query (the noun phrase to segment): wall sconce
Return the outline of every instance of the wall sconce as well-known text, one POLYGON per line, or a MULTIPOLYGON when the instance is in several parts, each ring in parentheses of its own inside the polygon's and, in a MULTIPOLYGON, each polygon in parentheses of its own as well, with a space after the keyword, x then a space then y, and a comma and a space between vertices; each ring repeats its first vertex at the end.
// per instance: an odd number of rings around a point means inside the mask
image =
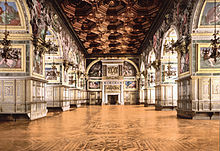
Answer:
POLYGON ((160 68, 161 62, 160 60, 156 60, 152 62, 151 65, 152 66, 157 70, 161 69, 160 68))
POLYGON ((64 68, 64 72, 65 70, 67 72, 69 68, 69 64, 67 60, 64 60, 63 64, 64 68))

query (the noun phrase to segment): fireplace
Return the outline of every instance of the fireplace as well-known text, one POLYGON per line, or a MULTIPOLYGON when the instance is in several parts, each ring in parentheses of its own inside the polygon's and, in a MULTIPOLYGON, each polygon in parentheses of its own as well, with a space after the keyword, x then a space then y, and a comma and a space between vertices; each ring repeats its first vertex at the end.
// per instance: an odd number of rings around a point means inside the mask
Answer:
POLYGON ((113 105, 119 104, 118 103, 118 95, 108 95, 108 99, 107 97, 108 101, 108 104, 113 105))

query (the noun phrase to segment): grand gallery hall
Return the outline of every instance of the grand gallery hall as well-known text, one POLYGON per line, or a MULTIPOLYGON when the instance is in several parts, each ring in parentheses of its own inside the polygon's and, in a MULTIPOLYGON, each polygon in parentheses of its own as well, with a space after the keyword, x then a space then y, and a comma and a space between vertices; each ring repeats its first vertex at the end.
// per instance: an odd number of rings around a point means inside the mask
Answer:
POLYGON ((220 121, 220 0, 0 0, 0 135, 0 151, 219 151, 220 121))

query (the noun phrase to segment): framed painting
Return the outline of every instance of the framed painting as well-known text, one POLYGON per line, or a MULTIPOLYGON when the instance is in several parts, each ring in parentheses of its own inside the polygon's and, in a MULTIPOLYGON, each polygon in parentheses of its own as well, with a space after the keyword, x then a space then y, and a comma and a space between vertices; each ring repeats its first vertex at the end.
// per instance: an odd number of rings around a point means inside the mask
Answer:
POLYGON ((101 81, 90 81, 92 80, 88 81, 88 89, 91 90, 101 90, 101 81))
MULTIPOLYGON (((0 72, 25 72, 26 70, 26 46, 24 45, 12 45, 12 50, 11 54, 13 55, 13 53, 14 53, 18 54, 18 58, 16 59, 5 59, 0 56, 0 72)), ((0 51, 4 50, 2 49, 4 48, 0 48, 0 51)))
MULTIPOLYGON (((55 73, 54 73, 52 68, 51 65, 45 65, 45 77, 47 81, 48 79, 50 83, 55 83, 60 82, 60 75, 58 75, 54 76, 55 73)), ((56 67, 56 71, 60 72, 60 65, 55 65, 56 67)))
POLYGON ((125 87, 125 89, 130 90, 136 90, 137 88, 137 81, 133 80, 135 81, 125 81, 124 85, 125 87))
POLYGON ((219 59, 217 56, 216 61, 215 60, 211 53, 211 50, 210 53, 204 53, 204 51, 211 49, 211 48, 209 43, 201 43, 203 44, 198 44, 197 48, 198 65, 198 72, 207 73, 211 73, 209 72, 216 73, 220 73, 220 57, 219 59))

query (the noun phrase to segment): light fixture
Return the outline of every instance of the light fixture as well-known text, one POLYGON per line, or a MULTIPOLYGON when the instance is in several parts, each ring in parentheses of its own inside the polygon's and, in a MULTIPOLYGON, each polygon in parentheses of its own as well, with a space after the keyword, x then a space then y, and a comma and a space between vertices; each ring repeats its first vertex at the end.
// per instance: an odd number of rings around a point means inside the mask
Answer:
POLYGON ((58 51, 59 46, 55 44, 54 35, 53 37, 53 41, 50 40, 50 38, 47 42, 46 39, 43 39, 43 40, 39 38, 35 37, 37 36, 35 35, 34 34, 32 42, 34 46, 35 49, 34 50, 35 55, 39 55, 40 57, 47 52, 50 54, 50 53, 54 53, 58 51))
MULTIPOLYGON (((0 55, 5 62, 7 62, 7 59, 11 59, 14 60, 19 59, 20 55, 20 52, 15 49, 12 48, 11 45, 12 47, 11 42, 11 40, 8 40, 9 32, 8 30, 7 32, 7 23, 8 21, 7 14, 8 16, 7 12, 9 11, 6 11, 6 7, 5 6, 5 18, 4 25, 5 23, 5 29, 4 36, 5 36, 1 42, 1 44, 3 47, 0 51, 0 55)), ((8 5, 7 0, 5 0, 5 5, 6 6, 8 5)))
POLYGON ((204 49, 203 50, 203 56, 204 60, 211 58, 213 58, 216 63, 218 57, 220 57, 220 41, 219 43, 220 37, 218 37, 219 32, 217 31, 216 26, 216 21, 217 15, 216 10, 217 12, 216 0, 214 2, 214 10, 215 8, 214 15, 214 34, 213 32, 214 39, 211 39, 211 43, 210 45, 211 49, 208 48, 204 49))
POLYGON ((174 42, 175 43, 173 39, 172 38, 171 42, 168 43, 164 45, 165 49, 166 53, 167 52, 171 51, 172 53, 173 54, 175 50, 174 46, 174 42))

